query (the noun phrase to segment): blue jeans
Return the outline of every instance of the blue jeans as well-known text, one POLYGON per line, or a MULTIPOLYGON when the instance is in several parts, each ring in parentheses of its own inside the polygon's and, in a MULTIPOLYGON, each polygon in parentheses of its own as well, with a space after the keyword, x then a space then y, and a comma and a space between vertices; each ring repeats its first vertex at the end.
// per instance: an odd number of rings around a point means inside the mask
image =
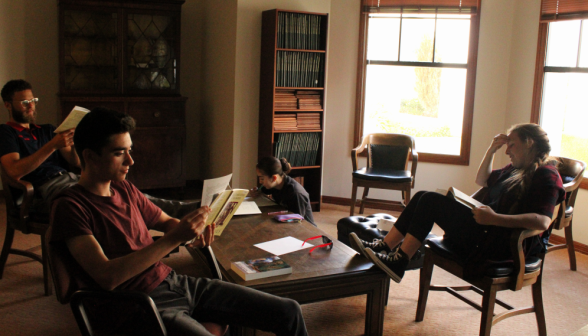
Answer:
POLYGON ((211 334, 198 322, 211 322, 223 325, 237 325, 275 333, 278 336, 301 336, 308 335, 299 304, 293 300, 279 297, 249 288, 231 283, 203 278, 196 278, 183 275, 179 275, 172 271, 164 281, 154 290, 149 294, 154 301, 169 333, 173 335, 190 335, 207 336, 211 334))

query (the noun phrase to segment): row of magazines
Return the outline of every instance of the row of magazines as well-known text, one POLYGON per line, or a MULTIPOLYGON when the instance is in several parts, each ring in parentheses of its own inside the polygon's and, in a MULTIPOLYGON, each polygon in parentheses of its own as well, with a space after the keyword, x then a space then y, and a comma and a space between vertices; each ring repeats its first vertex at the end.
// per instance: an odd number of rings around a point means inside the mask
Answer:
POLYGON ((324 58, 324 54, 320 53, 294 52, 284 51, 278 51, 276 61, 276 87, 323 87, 324 58))
POLYGON ((278 17, 278 28, 277 35, 278 48, 316 50, 321 50, 321 16, 305 14, 279 12, 278 17))
POLYGON ((275 142, 275 148, 274 152, 276 157, 280 158, 285 157, 293 167, 304 166, 315 166, 319 147, 321 132, 306 132, 304 133, 281 133, 277 135, 277 139, 275 142))

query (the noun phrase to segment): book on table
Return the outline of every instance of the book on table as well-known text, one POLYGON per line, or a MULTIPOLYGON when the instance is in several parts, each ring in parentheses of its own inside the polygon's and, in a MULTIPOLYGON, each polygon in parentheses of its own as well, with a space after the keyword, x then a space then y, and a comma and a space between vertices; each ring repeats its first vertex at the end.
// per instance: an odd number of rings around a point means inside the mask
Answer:
POLYGON ((246 281, 292 273, 292 268, 287 263, 277 256, 273 256, 264 258, 254 259, 242 261, 231 262, 231 269, 246 281))
POLYGON ((211 210, 207 220, 206 225, 216 224, 214 235, 219 237, 249 192, 247 189, 234 189, 232 190, 225 190, 218 194, 210 206, 211 210))
POLYGON ((450 187, 447 193, 447 196, 453 198, 458 202, 462 204, 471 209, 484 205, 484 204, 476 200, 470 196, 453 187, 450 187))

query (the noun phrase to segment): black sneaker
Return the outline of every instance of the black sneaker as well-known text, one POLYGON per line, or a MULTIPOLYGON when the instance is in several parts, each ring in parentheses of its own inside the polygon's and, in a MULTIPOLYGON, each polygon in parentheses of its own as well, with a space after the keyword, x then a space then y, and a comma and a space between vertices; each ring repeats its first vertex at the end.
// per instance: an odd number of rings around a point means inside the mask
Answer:
POLYGON ((365 249, 368 248, 377 253, 382 252, 389 253, 390 250, 388 246, 384 241, 380 239, 376 239, 372 242, 368 242, 361 239, 355 233, 351 232, 349 236, 349 240, 351 248, 352 248, 357 252, 363 255, 368 258, 367 254, 365 253, 365 249))
POLYGON ((403 253, 398 250, 397 252, 385 253, 376 253, 369 248, 365 250, 368 257, 373 263, 389 275, 392 280, 398 283, 402 280, 407 266, 409 261, 408 257, 403 253))

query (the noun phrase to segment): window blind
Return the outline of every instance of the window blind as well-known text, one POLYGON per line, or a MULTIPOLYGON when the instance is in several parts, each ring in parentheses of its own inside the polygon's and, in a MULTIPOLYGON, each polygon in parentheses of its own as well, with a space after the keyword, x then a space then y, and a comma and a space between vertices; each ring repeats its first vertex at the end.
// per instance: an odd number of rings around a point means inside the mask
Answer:
POLYGON ((390 13, 398 13, 407 11, 429 13, 437 8, 439 12, 450 14, 475 14, 477 11, 479 0, 362 0, 363 12, 366 13, 375 13, 379 12, 390 13))
POLYGON ((545 22, 565 20, 572 20, 588 18, 588 1, 584 0, 542 0, 541 9, 541 22, 545 22))

